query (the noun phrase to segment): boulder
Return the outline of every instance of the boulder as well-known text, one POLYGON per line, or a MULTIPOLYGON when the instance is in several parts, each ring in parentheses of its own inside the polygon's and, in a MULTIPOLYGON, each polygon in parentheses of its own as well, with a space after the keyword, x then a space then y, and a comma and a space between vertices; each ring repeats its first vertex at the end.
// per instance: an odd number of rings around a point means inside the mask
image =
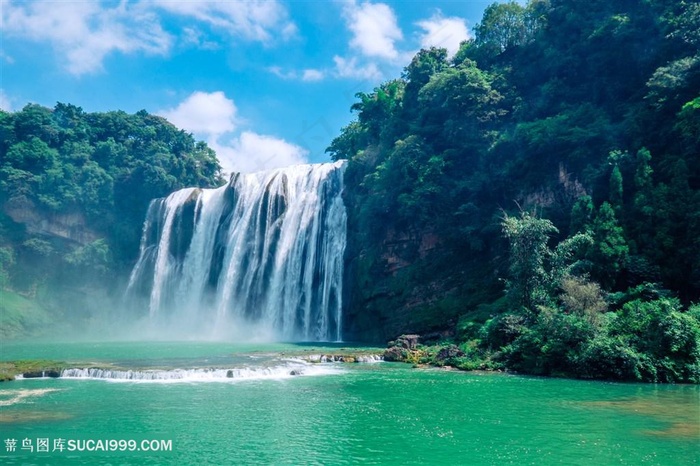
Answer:
POLYGON ((409 334, 407 335, 401 335, 394 341, 389 342, 388 347, 398 347, 406 349, 411 350, 415 349, 421 336, 414 334, 409 334))
POLYGON ((394 362, 402 362, 406 360, 408 354, 407 350, 398 346, 393 346, 386 349, 384 353, 383 357, 385 361, 394 362))
POLYGON ((440 349, 435 357, 436 360, 443 362, 457 357, 461 357, 465 355, 465 354, 460 348, 453 344, 451 344, 440 349))

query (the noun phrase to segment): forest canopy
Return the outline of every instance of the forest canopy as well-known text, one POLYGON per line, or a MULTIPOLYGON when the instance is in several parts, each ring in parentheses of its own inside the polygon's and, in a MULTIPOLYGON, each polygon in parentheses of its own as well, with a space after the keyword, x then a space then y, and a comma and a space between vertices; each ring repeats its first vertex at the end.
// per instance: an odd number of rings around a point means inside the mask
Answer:
POLYGON ((173 191, 188 186, 214 187, 223 183, 219 163, 213 150, 162 118, 143 111, 133 114, 117 111, 102 113, 87 113, 72 104, 57 103, 53 109, 30 103, 15 113, 0 111, 0 285, 33 297, 54 282, 65 284, 68 278, 80 284, 101 278, 114 282, 114 277, 124 275, 133 264, 138 251, 141 228, 149 202, 154 198, 166 196, 173 191), (56 223, 53 229, 68 230, 58 235, 47 235, 40 225, 56 223), (82 231, 81 235, 71 237, 71 230, 82 231))

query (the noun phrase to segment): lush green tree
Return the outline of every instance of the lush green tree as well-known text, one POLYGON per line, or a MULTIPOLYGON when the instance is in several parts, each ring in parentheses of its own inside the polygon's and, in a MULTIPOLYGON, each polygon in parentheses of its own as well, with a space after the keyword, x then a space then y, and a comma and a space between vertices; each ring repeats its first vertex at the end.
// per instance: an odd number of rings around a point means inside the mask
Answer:
POLYGON ((614 209, 620 212, 623 206, 623 179, 622 174, 618 165, 615 165, 612 170, 610 177, 609 184, 609 196, 610 202, 614 209))
POLYGON ((420 91, 428 82, 432 76, 448 67, 447 55, 447 51, 442 48, 431 47, 430 49, 424 49, 418 52, 413 58, 410 64, 406 67, 402 77, 406 82, 404 101, 404 119, 411 122, 415 117, 415 113, 418 107, 418 95, 420 91))
POLYGON ((517 2, 513 1, 506 3, 493 3, 485 9, 482 20, 474 28, 476 43, 480 48, 485 48, 494 54, 501 53, 511 48, 525 44, 533 39, 536 28, 536 19, 528 13, 533 9, 533 3, 528 7, 523 6, 517 2))
POLYGON ((490 132, 495 126, 495 121, 507 111, 499 106, 503 97, 493 86, 493 77, 479 69, 474 62, 468 60, 455 67, 451 67, 432 75, 427 83, 421 88, 418 98, 421 110, 419 118, 420 126, 418 131, 426 135, 437 136, 433 147, 443 150, 458 143, 464 152, 476 155, 479 148, 493 142, 495 134, 490 132))
POLYGON ((592 275, 601 283, 608 288, 613 286, 618 276, 625 266, 628 256, 629 248, 624 237, 624 231, 618 222, 613 208, 608 202, 604 202, 599 208, 595 216, 592 227, 593 244, 589 251, 588 258, 593 264, 592 275))
POLYGON ((537 217, 522 210, 518 217, 505 215, 502 222, 503 233, 510 243, 509 279, 507 283, 507 293, 513 305, 524 308, 528 313, 535 313, 538 306, 546 304, 549 298, 548 288, 550 284, 548 280, 549 275, 545 265, 551 255, 548 243, 551 235, 558 232, 557 228, 548 220, 537 217))

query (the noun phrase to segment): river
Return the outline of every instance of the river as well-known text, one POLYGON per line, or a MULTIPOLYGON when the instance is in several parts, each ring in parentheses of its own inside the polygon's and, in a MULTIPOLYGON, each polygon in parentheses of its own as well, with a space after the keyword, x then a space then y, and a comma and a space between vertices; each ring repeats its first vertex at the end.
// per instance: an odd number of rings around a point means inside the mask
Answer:
POLYGON ((5 465, 62 464, 166 464, 179 465, 210 464, 436 464, 688 465, 700 465, 700 386, 628 384, 541 378, 491 373, 471 373, 382 362, 348 363, 309 363, 323 353, 360 351, 343 345, 203 343, 199 342, 43 343, 1 343, 0 356, 4 360, 45 358, 75 363, 74 368, 101 367, 104 372, 74 371, 71 378, 18 380, 0 384, 0 463, 5 465))

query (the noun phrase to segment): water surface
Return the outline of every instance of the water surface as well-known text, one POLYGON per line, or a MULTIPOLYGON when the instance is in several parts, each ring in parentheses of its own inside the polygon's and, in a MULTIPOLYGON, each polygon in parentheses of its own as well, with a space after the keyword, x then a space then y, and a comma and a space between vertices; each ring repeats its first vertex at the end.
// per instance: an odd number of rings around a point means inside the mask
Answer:
POLYGON ((92 379, 26 379, 0 385, 0 463, 5 464, 434 464, 700 465, 700 391, 698 386, 604 383, 414 368, 403 364, 313 364, 296 360, 299 355, 319 354, 342 347, 325 348, 312 345, 234 345, 223 343, 158 343, 2 344, 2 359, 46 358, 137 367, 144 371, 169 371, 188 368, 246 368, 257 370, 296 363, 303 370, 297 377, 283 371, 270 378, 243 377, 200 380, 141 381, 92 379), (172 452, 21 452, 22 439, 58 439, 160 439, 172 441, 172 452), (7 453, 5 439, 18 439, 17 451, 7 453))

